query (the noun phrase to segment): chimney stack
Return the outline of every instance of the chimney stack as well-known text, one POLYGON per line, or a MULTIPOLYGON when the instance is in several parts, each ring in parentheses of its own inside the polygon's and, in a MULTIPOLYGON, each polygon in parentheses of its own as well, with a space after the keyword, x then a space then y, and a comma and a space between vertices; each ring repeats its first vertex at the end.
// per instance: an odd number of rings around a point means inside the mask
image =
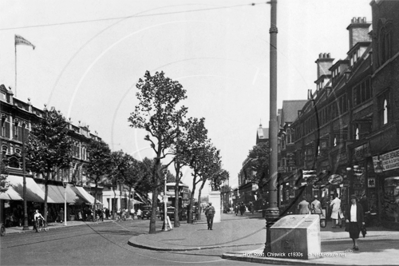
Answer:
POLYGON ((352 17, 351 24, 346 28, 349 32, 349 49, 350 49, 359 42, 370 42, 371 40, 369 34, 369 28, 371 24, 367 22, 365 17, 361 18, 361 17, 356 18, 355 16, 353 19, 352 17))
POLYGON ((317 65, 317 79, 318 79, 323 75, 330 75, 331 73, 332 72, 328 69, 332 66, 332 61, 333 63, 334 59, 330 57, 330 53, 321 53, 320 52, 319 57, 315 62, 317 65))

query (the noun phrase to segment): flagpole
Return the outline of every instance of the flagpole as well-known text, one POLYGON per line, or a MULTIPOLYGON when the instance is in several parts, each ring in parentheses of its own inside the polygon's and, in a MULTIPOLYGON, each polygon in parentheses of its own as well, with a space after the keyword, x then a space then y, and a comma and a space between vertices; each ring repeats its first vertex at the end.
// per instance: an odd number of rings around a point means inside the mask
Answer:
POLYGON ((17 48, 16 48, 17 46, 14 40, 15 54, 15 97, 17 97, 17 48))

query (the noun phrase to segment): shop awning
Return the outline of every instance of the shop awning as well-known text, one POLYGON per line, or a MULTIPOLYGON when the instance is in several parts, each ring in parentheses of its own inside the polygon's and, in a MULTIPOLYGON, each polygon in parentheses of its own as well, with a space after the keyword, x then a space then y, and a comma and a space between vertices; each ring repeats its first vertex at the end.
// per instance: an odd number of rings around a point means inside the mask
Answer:
MULTIPOLYGON (((48 194, 54 201, 54 203, 64 203, 65 201, 65 191, 66 193, 66 202, 69 203, 73 203, 71 204, 86 202, 80 198, 71 188, 68 184, 66 189, 62 186, 52 185, 48 185, 48 194)), ((43 184, 38 184, 43 191, 45 191, 45 185, 43 184)))
POLYGON ((14 190, 12 186, 9 186, 6 192, 0 193, 0 199, 3 200, 23 200, 23 198, 14 190))
MULTIPOLYGON (((94 203, 94 197, 91 195, 82 187, 74 186, 76 187, 72 187, 72 190, 81 198, 87 203, 91 205, 95 204, 94 203)), ((102 204, 101 202, 97 200, 96 203, 98 204, 102 204)))
MULTIPOLYGON (((26 177, 26 199, 27 201, 36 202, 44 202, 45 194, 44 192, 34 180, 30 177, 26 177)), ((18 193, 21 198, 23 198, 23 176, 8 175, 6 179, 10 184, 14 190, 18 193)), ((54 203, 54 201, 48 194, 47 201, 49 203, 54 203)))

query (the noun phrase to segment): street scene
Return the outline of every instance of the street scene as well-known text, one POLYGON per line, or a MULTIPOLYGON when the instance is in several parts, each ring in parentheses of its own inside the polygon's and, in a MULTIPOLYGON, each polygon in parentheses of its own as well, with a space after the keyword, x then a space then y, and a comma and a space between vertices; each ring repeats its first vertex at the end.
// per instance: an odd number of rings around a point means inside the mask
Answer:
POLYGON ((249 2, 243 0, 93 1, 21 1, 0 3, 0 105, 1 128, 0 189, 1 265, 254 265, 397 265, 399 248, 399 91, 399 0, 324 0, 249 2))

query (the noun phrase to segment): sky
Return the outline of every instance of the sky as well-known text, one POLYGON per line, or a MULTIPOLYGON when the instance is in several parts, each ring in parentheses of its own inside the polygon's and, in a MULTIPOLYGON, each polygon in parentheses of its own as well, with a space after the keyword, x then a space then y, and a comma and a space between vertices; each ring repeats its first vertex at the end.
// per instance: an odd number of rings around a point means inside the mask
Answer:
MULTIPOLYGON (((223 168, 230 173, 229 185, 236 188, 238 184, 238 174, 249 152, 255 144, 258 125, 269 127, 269 50, 270 6, 266 1, 226 0, 142 0, 62 1, 58 0, 0 1, 0 83, 11 88, 17 98, 25 101, 29 99, 35 107, 41 108, 54 106, 75 124, 87 124, 92 133, 97 132, 113 151, 122 150, 140 160, 153 156, 148 142, 144 141, 145 131, 129 127, 128 117, 138 103, 135 84, 146 72, 164 71, 166 76, 181 83, 187 92, 187 99, 182 103, 188 107, 188 117, 204 117, 208 135, 215 147, 221 150, 223 168), (20 35, 36 47, 22 45, 14 46, 14 34, 20 35)), ((308 89, 315 90, 316 70, 315 61, 320 53, 328 53, 337 60, 345 58, 349 48, 349 34, 346 29, 353 17, 364 17, 371 22, 370 0, 278 0, 277 9, 277 72, 278 108, 282 108, 282 100, 306 100, 308 89)), ((183 182, 191 186, 190 172, 187 168, 184 172, 183 182)))

